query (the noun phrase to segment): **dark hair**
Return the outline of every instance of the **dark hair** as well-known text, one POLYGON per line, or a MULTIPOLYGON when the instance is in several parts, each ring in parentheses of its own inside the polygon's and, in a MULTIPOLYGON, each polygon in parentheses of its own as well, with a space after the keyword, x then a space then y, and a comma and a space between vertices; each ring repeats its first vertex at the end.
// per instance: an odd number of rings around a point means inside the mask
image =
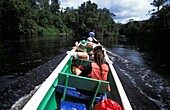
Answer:
POLYGON ((94 53, 99 50, 102 50, 102 46, 96 46, 93 50, 94 53))
POLYGON ((94 61, 96 62, 100 69, 101 74, 102 76, 102 66, 101 66, 104 62, 105 59, 103 58, 105 57, 104 52, 102 49, 97 49, 99 50, 94 51, 94 61))

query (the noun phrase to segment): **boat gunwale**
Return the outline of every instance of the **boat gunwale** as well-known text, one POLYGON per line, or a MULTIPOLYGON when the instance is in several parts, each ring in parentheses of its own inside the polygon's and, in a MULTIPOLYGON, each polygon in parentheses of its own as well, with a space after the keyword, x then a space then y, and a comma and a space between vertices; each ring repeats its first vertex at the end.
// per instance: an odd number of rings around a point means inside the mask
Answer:
MULTIPOLYGON (((123 110, 132 110, 132 108, 127 96, 121 82, 114 67, 113 68, 113 64, 106 61, 108 64, 111 72, 116 85, 118 92, 119 93, 123 108, 123 110)), ((105 57, 108 58, 109 58, 107 54, 108 53, 105 53, 105 57)))
POLYGON ((132 110, 131 104, 130 103, 128 99, 124 89, 118 76, 112 64, 108 64, 112 74, 114 80, 116 84, 117 90, 118 88, 118 93, 119 93, 123 108, 123 110, 132 110))
MULTIPOLYGON (((36 110, 39 106, 41 102, 47 93, 48 91, 55 81, 59 74, 61 72, 65 65, 67 63, 71 56, 69 55, 67 55, 56 68, 50 75, 42 84, 38 90, 36 92, 26 104, 23 108, 22 110, 36 110)), ((75 49, 70 50, 73 51, 75 51, 75 49)))

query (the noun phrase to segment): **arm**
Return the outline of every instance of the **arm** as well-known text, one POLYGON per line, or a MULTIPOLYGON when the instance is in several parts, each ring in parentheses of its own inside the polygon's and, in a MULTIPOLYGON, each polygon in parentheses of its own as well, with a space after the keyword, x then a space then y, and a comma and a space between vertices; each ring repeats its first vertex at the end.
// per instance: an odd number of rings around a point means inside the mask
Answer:
POLYGON ((82 76, 87 77, 87 75, 91 73, 92 70, 91 63, 90 64, 82 68, 76 68, 74 72, 75 75, 79 75, 82 76))

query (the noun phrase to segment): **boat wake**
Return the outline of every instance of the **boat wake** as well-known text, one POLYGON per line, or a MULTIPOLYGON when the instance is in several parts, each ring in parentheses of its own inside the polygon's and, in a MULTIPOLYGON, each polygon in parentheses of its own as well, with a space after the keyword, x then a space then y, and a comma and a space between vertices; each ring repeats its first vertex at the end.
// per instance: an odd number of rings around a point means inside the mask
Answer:
POLYGON ((45 80, 56 67, 58 65, 65 55, 66 54, 61 54, 50 60, 46 63, 42 65, 38 66, 38 67, 31 70, 23 76, 18 77, 17 79, 13 81, 10 85, 1 89, 0 90, 1 97, 0 98, 0 109, 3 110, 10 110, 8 109, 15 110, 20 110, 35 92, 38 88, 41 83, 45 80))
POLYGON ((158 109, 158 108, 161 110, 168 110, 170 106, 170 96, 166 95, 169 94, 170 94, 170 81, 169 81, 154 71, 148 68, 143 64, 141 65, 137 65, 136 62, 134 64, 133 60, 122 57, 117 54, 111 52, 113 51, 109 51, 109 57, 112 59, 114 67, 116 67, 118 72, 118 74, 124 86, 125 85, 125 91, 127 91, 127 94, 134 110, 145 109, 149 110, 158 109))
POLYGON ((39 85, 37 86, 36 86, 34 90, 32 90, 28 95, 21 97, 17 102, 16 100, 15 104, 13 104, 10 110, 21 110, 24 106, 35 93, 39 88, 41 86, 39 85))

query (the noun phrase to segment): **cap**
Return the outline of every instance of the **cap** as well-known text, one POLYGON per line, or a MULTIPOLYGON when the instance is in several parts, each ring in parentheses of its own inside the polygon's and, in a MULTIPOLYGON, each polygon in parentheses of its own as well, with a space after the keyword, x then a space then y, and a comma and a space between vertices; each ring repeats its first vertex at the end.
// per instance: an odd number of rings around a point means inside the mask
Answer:
POLYGON ((86 44, 88 42, 86 40, 82 40, 81 42, 82 44, 86 44))
POLYGON ((95 35, 95 33, 94 32, 90 32, 89 35, 90 37, 94 37, 95 35))

